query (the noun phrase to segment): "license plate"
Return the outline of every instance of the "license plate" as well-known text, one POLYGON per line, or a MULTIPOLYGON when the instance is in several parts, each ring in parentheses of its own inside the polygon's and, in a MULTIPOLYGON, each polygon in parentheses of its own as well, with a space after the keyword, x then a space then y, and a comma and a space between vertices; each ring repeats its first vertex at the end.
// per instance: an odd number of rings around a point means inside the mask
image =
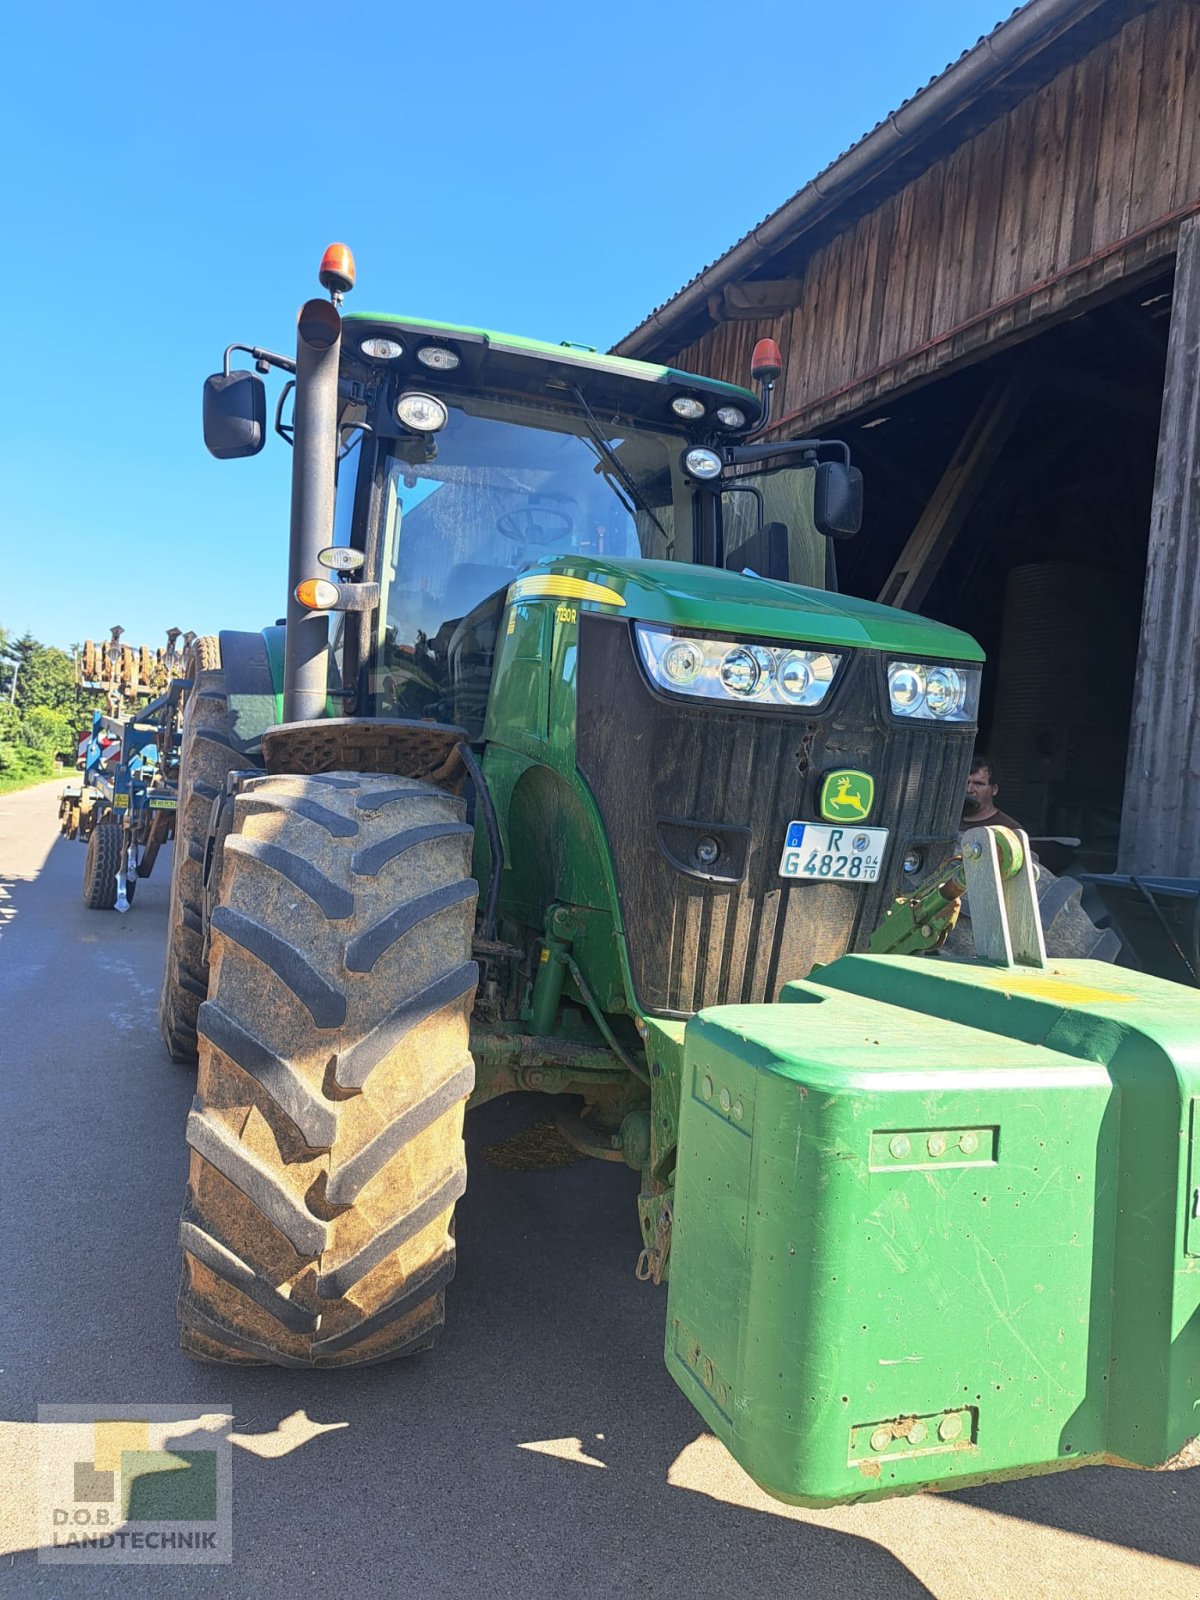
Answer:
POLYGON ((779 873, 782 877, 855 882, 875 882, 879 879, 888 830, 794 821, 788 826, 779 873))

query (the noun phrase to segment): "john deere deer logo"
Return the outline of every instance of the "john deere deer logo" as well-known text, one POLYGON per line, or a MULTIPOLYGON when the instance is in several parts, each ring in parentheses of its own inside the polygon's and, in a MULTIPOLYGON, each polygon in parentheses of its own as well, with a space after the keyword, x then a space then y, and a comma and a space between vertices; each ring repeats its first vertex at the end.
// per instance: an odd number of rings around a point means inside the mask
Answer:
POLYGON ((826 774, 820 796, 820 811, 823 818, 830 821, 865 821, 870 815, 874 797, 874 778, 859 770, 847 769, 826 774))

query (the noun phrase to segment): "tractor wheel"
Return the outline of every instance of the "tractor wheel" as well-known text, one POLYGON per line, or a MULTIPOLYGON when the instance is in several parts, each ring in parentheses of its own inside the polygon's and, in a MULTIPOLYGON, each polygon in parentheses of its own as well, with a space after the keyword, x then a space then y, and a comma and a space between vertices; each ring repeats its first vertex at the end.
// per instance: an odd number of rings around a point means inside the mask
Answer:
MULTIPOLYGON (((160 1029, 173 1061, 186 1062, 196 1059, 196 1014, 208 990, 203 915, 203 885, 207 841, 213 805, 224 790, 227 773, 249 763, 232 748, 223 675, 219 670, 193 665, 193 687, 185 704, 180 749, 180 779, 172 863, 167 946, 159 1005, 160 1029)), ((218 640, 201 638, 193 647, 193 663, 220 657, 218 640)))
POLYGON ((188 659, 185 669, 185 677, 195 678, 196 673, 221 670, 222 663, 219 638, 215 636, 202 636, 194 640, 188 651, 188 659))
POLYGON ((113 909, 117 900, 117 874, 121 867, 123 855, 122 828, 118 823, 102 822, 94 827, 89 838, 85 860, 82 895, 85 906, 91 909, 113 909))
MULTIPOLYGON (((1097 926, 1080 903, 1082 889, 1077 880, 1069 877, 1058 878, 1044 867, 1038 865, 1036 886, 1046 952, 1049 959, 1083 958, 1114 963, 1121 952, 1121 940, 1115 931, 1097 926)), ((946 955, 954 959, 971 960, 976 955, 968 902, 964 902, 963 910, 944 948, 946 955)))
POLYGON ((199 1089, 189 1117, 190 1172, 181 1232, 183 1258, 179 1305, 183 1349, 202 1359, 303 1367, 353 1366, 427 1349, 444 1321, 444 1289, 454 1270, 453 1209, 466 1184, 462 1112, 474 1078, 467 1028, 478 973, 470 954, 477 886, 470 874, 470 830, 460 800, 420 781, 385 774, 256 777, 236 795, 212 917, 210 995, 199 1011, 199 1089))

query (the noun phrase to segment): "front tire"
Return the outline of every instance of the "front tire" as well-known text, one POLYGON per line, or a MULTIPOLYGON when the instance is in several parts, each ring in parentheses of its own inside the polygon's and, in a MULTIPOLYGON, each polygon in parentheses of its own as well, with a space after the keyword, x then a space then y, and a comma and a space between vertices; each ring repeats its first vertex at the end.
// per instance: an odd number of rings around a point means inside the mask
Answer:
POLYGON ((359 1365, 430 1346, 444 1319, 444 1289, 454 1270, 453 1207, 465 1187, 462 1112, 475 1075, 468 1047, 468 1023, 477 976, 471 949, 477 887, 470 875, 471 832, 458 799, 419 781, 386 774, 253 778, 237 793, 213 902, 209 999, 199 1008, 199 1089, 189 1118, 190 1172, 181 1232, 183 1263, 179 1305, 184 1350, 203 1359, 309 1367, 359 1365))

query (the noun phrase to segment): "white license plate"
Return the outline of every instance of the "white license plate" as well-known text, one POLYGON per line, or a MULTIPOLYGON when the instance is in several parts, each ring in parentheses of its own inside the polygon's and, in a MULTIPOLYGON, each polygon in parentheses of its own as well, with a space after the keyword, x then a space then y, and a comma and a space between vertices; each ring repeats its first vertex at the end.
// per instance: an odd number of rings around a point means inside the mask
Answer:
POLYGON ((888 830, 861 828, 855 826, 793 821, 788 826, 779 872, 782 877, 853 882, 875 882, 879 879, 888 830))

